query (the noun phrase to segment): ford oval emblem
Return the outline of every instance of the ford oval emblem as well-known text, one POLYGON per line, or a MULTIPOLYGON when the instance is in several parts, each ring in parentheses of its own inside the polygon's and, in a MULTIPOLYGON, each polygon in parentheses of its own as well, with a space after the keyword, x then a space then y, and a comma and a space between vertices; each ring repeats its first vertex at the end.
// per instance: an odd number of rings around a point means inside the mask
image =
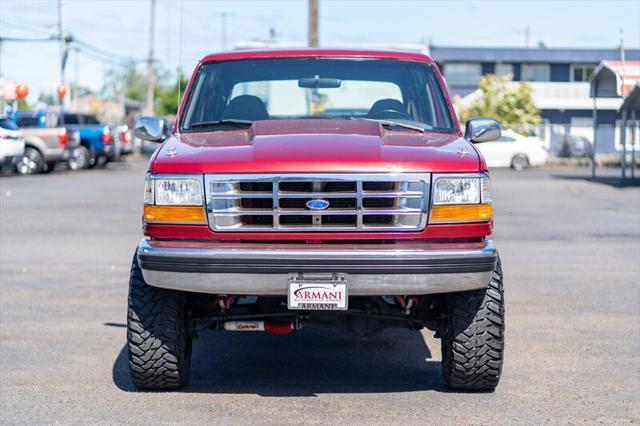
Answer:
POLYGON ((330 204, 329 201, 322 199, 313 199, 306 202, 306 205, 309 209, 314 210, 324 210, 328 208, 330 204))

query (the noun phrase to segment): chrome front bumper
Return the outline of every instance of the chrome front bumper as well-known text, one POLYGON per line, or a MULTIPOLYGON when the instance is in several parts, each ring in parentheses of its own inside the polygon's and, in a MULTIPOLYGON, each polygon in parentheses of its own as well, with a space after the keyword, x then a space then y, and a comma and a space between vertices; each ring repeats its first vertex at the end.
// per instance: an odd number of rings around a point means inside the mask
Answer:
POLYGON ((137 256, 145 281, 151 286, 193 292, 239 295, 286 295, 288 279, 291 275, 307 274, 311 275, 339 273, 346 274, 349 294, 353 296, 398 295, 416 295, 455 292, 482 288, 488 286, 497 258, 497 250, 491 241, 472 243, 436 243, 402 242, 394 244, 324 244, 212 243, 143 240, 138 245, 137 256))

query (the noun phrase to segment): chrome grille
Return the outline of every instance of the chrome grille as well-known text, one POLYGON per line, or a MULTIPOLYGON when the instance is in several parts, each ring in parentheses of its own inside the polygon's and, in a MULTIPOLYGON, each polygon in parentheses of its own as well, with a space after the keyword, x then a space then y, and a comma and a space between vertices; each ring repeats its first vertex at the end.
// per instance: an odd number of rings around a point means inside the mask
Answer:
POLYGON ((208 215, 210 227, 215 231, 367 231, 375 230, 398 231, 414 231, 423 229, 426 225, 428 208, 430 175, 426 174, 344 174, 232 175, 205 175, 205 183, 208 215), (312 210, 306 204, 313 200, 326 200, 329 206, 320 210, 312 210))

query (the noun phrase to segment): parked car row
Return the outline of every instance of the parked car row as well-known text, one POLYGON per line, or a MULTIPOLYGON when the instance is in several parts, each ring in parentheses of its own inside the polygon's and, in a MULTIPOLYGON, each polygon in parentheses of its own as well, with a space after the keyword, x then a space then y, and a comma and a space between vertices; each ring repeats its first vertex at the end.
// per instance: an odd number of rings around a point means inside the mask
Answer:
MULTIPOLYGON (((481 152, 490 168, 510 167, 518 172, 530 167, 543 166, 547 162, 549 155, 543 140, 538 137, 522 135, 512 130, 503 130, 501 137, 494 141, 477 145, 477 149, 481 152)), ((583 136, 568 135, 563 141, 556 156, 564 158, 587 158, 591 156, 593 151, 592 144, 589 139, 583 136)))
POLYGON ((9 118, 5 116, 0 116, 0 167, 10 167, 15 168, 18 163, 23 159, 25 152, 25 142, 16 124, 9 118))
POLYGON ((477 149, 481 152, 485 159, 489 168, 510 167, 517 171, 521 171, 529 167, 536 166, 541 166, 545 164, 548 158, 548 153, 544 146, 544 142, 540 138, 527 136, 522 135, 511 130, 503 130, 501 137, 494 141, 484 143, 476 145, 477 149))
POLYGON ((20 174, 46 173, 53 170, 58 163, 66 163, 70 169, 76 170, 102 166, 111 161, 117 161, 133 152, 130 133, 126 125, 112 126, 101 124, 94 115, 68 112, 18 111, 9 116, 0 116, 0 164, 4 168, 12 168, 20 174))
MULTIPOLYGON (((54 169, 57 163, 62 162, 67 164, 70 169, 77 170, 102 166, 111 161, 118 161, 133 152, 132 132, 126 125, 116 126, 103 125, 93 114, 73 113, 19 111, 10 116, 0 116, 0 166, 4 168, 12 168, 21 174, 45 173, 54 169)), ((483 154, 490 168, 503 167, 511 167, 518 172, 529 167, 544 165, 548 158, 548 154, 541 139, 522 135, 510 130, 504 130, 499 140, 477 145, 478 150, 483 154)), ((580 145, 577 141, 569 141, 560 156, 586 156, 590 154, 588 143, 580 145)), ((140 149, 142 153, 150 154, 157 149, 157 144, 142 141, 140 149)))

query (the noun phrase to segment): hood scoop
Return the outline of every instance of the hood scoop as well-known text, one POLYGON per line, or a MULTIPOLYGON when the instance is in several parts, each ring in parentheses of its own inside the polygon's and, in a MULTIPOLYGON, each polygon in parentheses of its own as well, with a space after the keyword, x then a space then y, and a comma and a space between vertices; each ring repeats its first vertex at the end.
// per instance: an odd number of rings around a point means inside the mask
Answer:
POLYGON ((363 120, 342 120, 320 119, 299 119, 295 120, 272 120, 256 121, 252 127, 253 135, 258 136, 281 135, 295 134, 299 135, 304 134, 339 134, 343 135, 348 134, 354 135, 381 136, 381 127, 378 122, 363 120))

